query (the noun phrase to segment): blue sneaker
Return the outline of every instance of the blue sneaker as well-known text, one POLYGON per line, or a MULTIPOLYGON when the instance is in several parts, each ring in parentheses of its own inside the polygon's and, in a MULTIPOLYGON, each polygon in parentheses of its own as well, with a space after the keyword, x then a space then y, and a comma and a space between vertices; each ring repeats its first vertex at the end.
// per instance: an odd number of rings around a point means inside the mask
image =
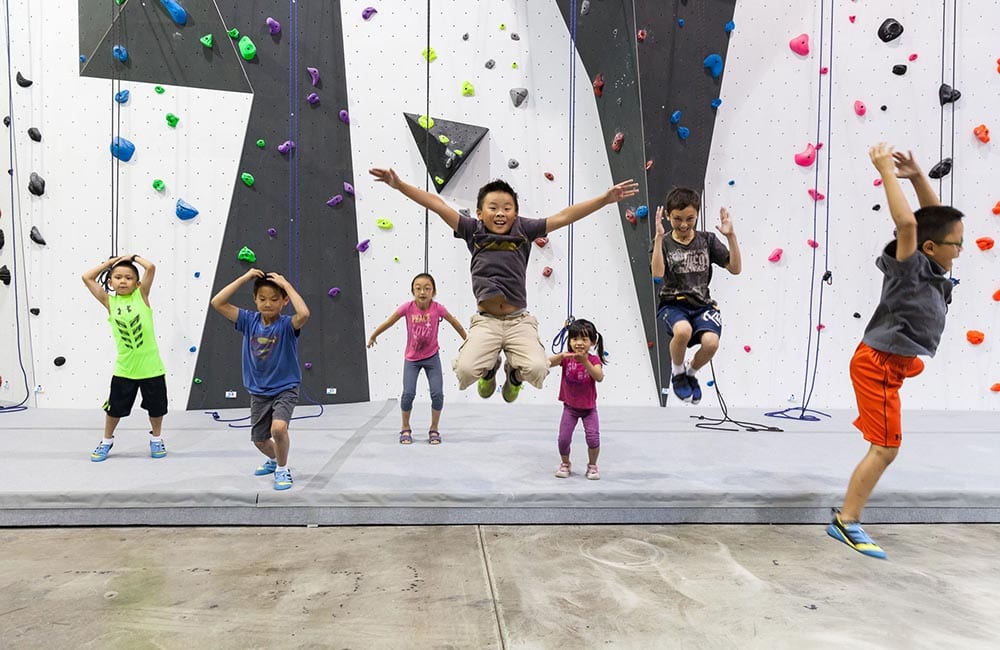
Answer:
POLYGON ((165 443, 158 437, 150 440, 150 454, 152 458, 162 458, 166 456, 165 443))
POLYGON ((688 374, 687 377, 689 386, 691 390, 691 404, 698 404, 702 398, 702 393, 699 382, 695 376, 688 374))
POLYGON ((91 457, 92 462, 101 462, 107 459, 110 451, 113 446, 113 441, 111 442, 103 442, 92 452, 91 457))
POLYGON ((261 476, 274 473, 277 467, 276 460, 270 459, 264 463, 256 468, 254 472, 255 476, 261 476))
POLYGON ((293 481, 290 470, 275 470, 274 479, 274 489, 280 491, 289 489, 292 487, 293 481))
POLYGON ((843 523, 838 512, 834 510, 834 515, 826 531, 829 536, 846 544, 858 552, 868 556, 880 559, 886 559, 886 554, 882 548, 871 539, 858 522, 843 523))
POLYGON ((690 378, 685 371, 672 377, 671 382, 674 394, 682 401, 690 401, 693 393, 689 380, 690 378))

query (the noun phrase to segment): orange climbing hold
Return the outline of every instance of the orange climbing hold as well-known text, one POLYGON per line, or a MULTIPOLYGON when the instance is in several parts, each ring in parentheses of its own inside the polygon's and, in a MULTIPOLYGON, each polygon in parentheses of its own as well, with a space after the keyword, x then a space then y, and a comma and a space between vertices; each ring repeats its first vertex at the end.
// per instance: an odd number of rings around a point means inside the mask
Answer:
POLYGON ((976 330, 970 330, 966 332, 966 337, 969 343, 976 345, 982 344, 986 336, 983 332, 976 330))
POLYGON ((1000 290, 997 290, 997 291, 993 293, 992 297, 994 301, 1000 302, 1000 290))
POLYGON ((993 214, 996 215, 1000 215, 1000 201, 998 201, 992 209, 993 214))
POLYGON ((976 239, 976 244, 980 250, 985 251, 989 250, 993 248, 995 243, 994 239, 989 237, 981 237, 976 239))
POLYGON ((980 142, 985 143, 990 143, 990 137, 989 130, 983 123, 974 128, 973 133, 980 142))
POLYGON ((1000 392, 1000 383, 995 383, 991 385, 990 390, 995 393, 1000 392))
POLYGON ((593 85, 595 96, 601 97, 603 93, 604 81, 602 73, 598 73, 595 77, 593 81, 593 85))

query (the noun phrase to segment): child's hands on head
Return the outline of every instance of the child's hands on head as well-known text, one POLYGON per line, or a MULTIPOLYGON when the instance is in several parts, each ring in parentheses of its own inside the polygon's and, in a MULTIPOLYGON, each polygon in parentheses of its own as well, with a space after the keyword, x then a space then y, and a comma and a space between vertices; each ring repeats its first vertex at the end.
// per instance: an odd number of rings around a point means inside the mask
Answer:
POLYGON ((920 167, 915 160, 911 151, 907 151, 905 154, 901 152, 893 152, 892 155, 895 165, 896 176, 900 178, 910 179, 919 178, 923 173, 920 167))
POLYGON ((255 268, 251 268, 245 273, 243 277, 247 279, 266 278, 267 274, 261 270, 255 268))
POLYGON ((880 173, 884 175, 895 175, 893 155, 893 147, 883 142, 872 146, 869 150, 870 158, 873 164, 880 173))
POLYGON ((608 204, 619 202, 638 194, 639 190, 639 184, 632 179, 618 183, 608 190, 606 196, 606 200, 608 204))
POLYGON ((288 280, 281 275, 275 272, 268 272, 263 274, 264 278, 273 282, 280 286, 285 287, 289 284, 288 280))
POLYGON ((394 170, 390 168, 385 169, 379 168, 373 168, 368 171, 375 179, 377 181, 386 183, 390 187, 398 190, 401 184, 401 180, 394 170))

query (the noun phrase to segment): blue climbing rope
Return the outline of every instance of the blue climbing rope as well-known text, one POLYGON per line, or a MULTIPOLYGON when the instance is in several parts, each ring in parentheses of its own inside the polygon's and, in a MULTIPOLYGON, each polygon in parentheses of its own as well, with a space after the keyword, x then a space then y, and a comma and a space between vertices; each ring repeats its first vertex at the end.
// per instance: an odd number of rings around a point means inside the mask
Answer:
POLYGON ((299 194, 299 166, 297 149, 299 137, 298 99, 299 69, 298 36, 298 3, 294 0, 289 0, 289 7, 289 112, 289 140, 297 145, 289 151, 289 194, 288 213, 289 230, 288 253, 288 274, 290 282, 295 286, 299 284, 300 261, 299 194))

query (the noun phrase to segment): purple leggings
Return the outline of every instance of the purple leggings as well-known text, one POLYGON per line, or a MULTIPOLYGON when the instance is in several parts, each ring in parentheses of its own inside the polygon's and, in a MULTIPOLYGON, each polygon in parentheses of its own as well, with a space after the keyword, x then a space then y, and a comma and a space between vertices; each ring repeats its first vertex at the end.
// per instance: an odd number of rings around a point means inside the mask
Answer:
POLYGON ((582 419, 588 448, 598 448, 600 444, 599 419, 596 407, 591 409, 580 409, 564 404, 564 409, 560 424, 558 443, 559 452, 561 456, 569 456, 573 432, 579 419, 582 419))

